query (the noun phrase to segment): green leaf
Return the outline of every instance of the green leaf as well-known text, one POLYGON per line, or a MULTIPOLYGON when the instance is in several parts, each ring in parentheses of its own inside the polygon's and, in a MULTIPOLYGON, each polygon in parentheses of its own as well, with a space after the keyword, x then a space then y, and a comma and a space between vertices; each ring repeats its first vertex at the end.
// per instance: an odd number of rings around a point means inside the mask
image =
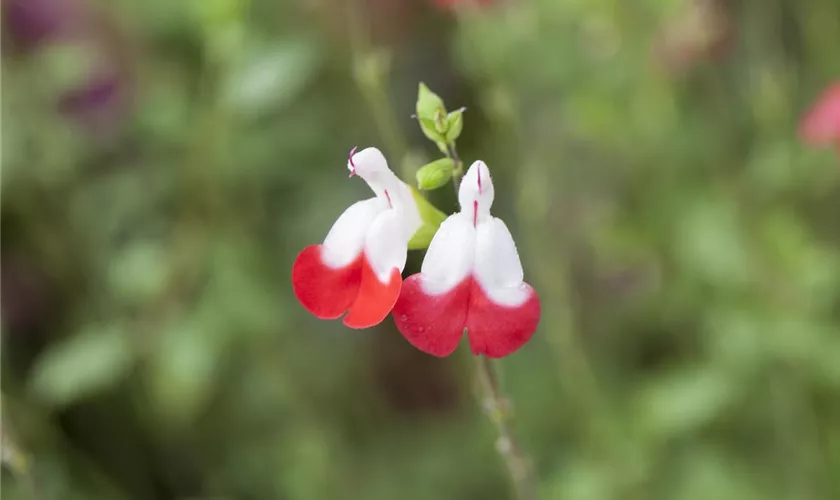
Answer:
POLYGON ((724 287, 731 287, 746 283, 755 278, 756 259, 751 259, 744 233, 739 223, 738 214, 734 205, 726 199, 711 198, 697 201, 692 204, 687 204, 687 212, 680 217, 675 244, 680 259, 688 272, 717 285, 724 287))
POLYGON ((433 122, 438 111, 441 110, 445 111, 443 100, 436 94, 429 89, 422 81, 419 85, 417 102, 416 105, 416 112, 418 119, 422 120, 427 119, 433 122))
POLYGON ((420 168, 416 174, 417 183, 419 188, 423 190, 431 190, 436 189, 448 183, 453 174, 455 165, 453 160, 449 158, 442 158, 420 168))
POLYGON ((439 150, 444 154, 449 154, 449 151, 447 143, 445 141, 441 140, 442 141, 435 141, 435 143, 439 150))
POLYGON ((293 104, 315 75, 319 64, 320 56, 316 46, 311 42, 301 39, 273 45, 263 45, 249 49, 249 53, 239 58, 235 70, 230 73, 223 89, 223 96, 226 105, 240 113, 254 117, 270 113, 293 104))
POLYGON ((691 368, 663 375, 649 385, 638 399, 640 413, 643 425, 660 436, 668 436, 684 434, 696 430, 713 421, 721 415, 728 404, 737 397, 737 386, 727 374, 709 369, 691 368))
POLYGON ((150 362, 149 383, 150 393, 155 408, 162 412, 164 417, 177 422, 188 422, 204 407, 208 400, 215 382, 214 375, 219 355, 219 339, 206 327, 211 321, 202 321, 203 315, 196 315, 174 324, 165 330, 150 362))
POLYGON ((452 112, 447 115, 446 124, 446 130, 445 137, 447 142, 452 143, 458 139, 463 129, 463 113, 466 108, 462 108, 452 112))
POLYGON ((40 399, 49 404, 60 406, 70 404, 82 398, 104 391, 117 385, 129 372, 133 363, 133 353, 127 338, 122 330, 113 325, 90 326, 84 331, 52 347, 36 361, 32 377, 29 382, 31 391, 40 399))
POLYGON ((412 187, 411 189, 419 212, 423 223, 409 242, 408 247, 411 250, 419 250, 427 248, 441 223, 445 220, 447 216, 428 201, 417 189, 412 187))
POLYGON ((165 249, 155 242, 139 242, 129 246, 114 257, 111 261, 108 271, 108 282, 115 295, 131 304, 143 304, 157 297, 163 290, 169 277, 170 265, 165 249))

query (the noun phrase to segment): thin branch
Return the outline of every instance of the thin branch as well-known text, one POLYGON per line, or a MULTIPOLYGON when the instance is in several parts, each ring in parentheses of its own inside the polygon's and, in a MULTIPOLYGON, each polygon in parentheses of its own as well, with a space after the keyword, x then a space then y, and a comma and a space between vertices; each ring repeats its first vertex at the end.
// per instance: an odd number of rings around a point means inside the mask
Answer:
POLYGON ((538 499, 537 486, 530 460, 524 453, 513 431, 511 414, 510 401, 502 392, 498 382, 498 378, 492 360, 484 356, 476 356, 477 372, 483 395, 483 406, 490 419, 496 427, 498 435, 496 446, 497 451, 507 467, 513 486, 517 500, 534 500, 538 499))

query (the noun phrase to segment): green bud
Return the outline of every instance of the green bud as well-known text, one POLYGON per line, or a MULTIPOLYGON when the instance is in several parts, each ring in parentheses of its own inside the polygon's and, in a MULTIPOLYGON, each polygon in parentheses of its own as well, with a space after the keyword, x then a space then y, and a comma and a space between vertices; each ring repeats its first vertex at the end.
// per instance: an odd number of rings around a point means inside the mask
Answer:
POLYGON ((422 224, 407 245, 410 250, 421 250, 427 248, 441 223, 446 219, 446 215, 429 202, 417 189, 412 187, 411 189, 419 212, 422 220, 422 224))
POLYGON ((445 135, 437 130, 436 122, 432 119, 418 117, 419 124, 424 135, 429 139, 435 142, 445 142, 445 135))
POLYGON ((453 159, 448 158, 442 158, 424 166, 417 171, 416 175, 418 187, 423 190, 431 190, 436 189, 444 185, 451 179, 455 167, 453 159))
POLYGON ((445 135, 446 141, 451 143, 457 140, 463 129, 463 113, 466 108, 462 108, 448 114, 446 120, 446 131, 445 135))
POLYGON ((416 106, 416 114, 419 120, 427 119, 434 121, 436 115, 439 109, 445 113, 445 109, 443 101, 440 97, 429 89, 422 81, 419 85, 418 96, 416 106))
POLYGON ((440 108, 436 111, 434 119, 435 130, 445 138, 448 127, 447 122, 447 115, 444 109, 440 108))

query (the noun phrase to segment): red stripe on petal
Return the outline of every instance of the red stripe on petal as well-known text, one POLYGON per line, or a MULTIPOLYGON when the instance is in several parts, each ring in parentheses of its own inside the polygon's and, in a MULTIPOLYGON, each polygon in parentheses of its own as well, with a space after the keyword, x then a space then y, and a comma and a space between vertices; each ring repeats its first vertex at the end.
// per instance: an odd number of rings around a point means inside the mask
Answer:
POLYGON ((448 292, 436 295, 425 294, 421 286, 421 274, 415 274, 405 280, 401 294, 393 310, 393 318, 398 329, 411 344, 423 352, 440 357, 448 356, 456 349, 463 335, 466 322, 470 295, 471 279, 468 278, 448 292))
POLYGON ((535 291, 528 284, 522 284, 527 288, 528 298, 522 305, 515 307, 506 306, 495 303, 484 291, 476 281, 472 280, 470 295, 469 313, 466 324, 468 333, 468 338, 472 352, 477 355, 483 354, 492 358, 500 358, 511 354, 528 342, 536 330, 541 313, 540 301, 535 291))
POLYGON ((308 311, 320 319, 335 319, 341 316, 353 303, 359 292, 362 281, 362 259, 361 255, 349 265, 341 268, 332 268, 324 264, 321 258, 321 245, 313 245, 304 249, 295 260, 292 271, 292 281, 295 296, 308 311))
POLYGON ((343 321, 346 326, 356 329, 368 328, 376 325, 383 321, 391 311, 399 296, 402 284, 402 279, 399 269, 393 267, 388 283, 382 283, 368 261, 364 256, 361 263, 361 285, 356 299, 350 307, 350 311, 343 321))

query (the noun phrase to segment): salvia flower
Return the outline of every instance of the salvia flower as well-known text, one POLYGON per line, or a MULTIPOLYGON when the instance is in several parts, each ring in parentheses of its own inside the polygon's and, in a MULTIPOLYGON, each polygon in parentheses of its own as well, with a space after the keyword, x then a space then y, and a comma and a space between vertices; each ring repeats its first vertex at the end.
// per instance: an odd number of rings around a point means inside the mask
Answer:
POLYGON ((377 148, 368 148, 359 152, 351 151, 348 166, 351 176, 361 177, 375 193, 375 197, 355 203, 345 210, 335 222, 322 244, 307 247, 298 256, 293 266, 292 279, 295 295, 306 309, 320 319, 335 319, 348 312, 342 322, 350 328, 365 328, 378 324, 388 315, 399 296, 402 283, 401 273, 405 265, 408 242, 422 223, 411 189, 390 170, 382 153, 377 148))
POLYGON ((840 81, 828 88, 819 98, 814 106, 805 116, 800 125, 800 136, 806 142, 815 146, 821 146, 833 143, 840 147, 840 81))
POLYGON ((490 214, 494 190, 488 167, 482 162, 477 160, 463 177, 459 190, 460 212, 453 214, 443 222, 431 242, 419 273, 407 278, 393 310, 393 316, 397 327, 410 343, 424 352, 441 357, 451 354, 457 347, 466 331, 471 350, 474 354, 497 358, 511 354, 525 344, 536 330, 541 312, 540 301, 534 289, 523 281, 523 270, 513 238, 504 222, 490 214))

